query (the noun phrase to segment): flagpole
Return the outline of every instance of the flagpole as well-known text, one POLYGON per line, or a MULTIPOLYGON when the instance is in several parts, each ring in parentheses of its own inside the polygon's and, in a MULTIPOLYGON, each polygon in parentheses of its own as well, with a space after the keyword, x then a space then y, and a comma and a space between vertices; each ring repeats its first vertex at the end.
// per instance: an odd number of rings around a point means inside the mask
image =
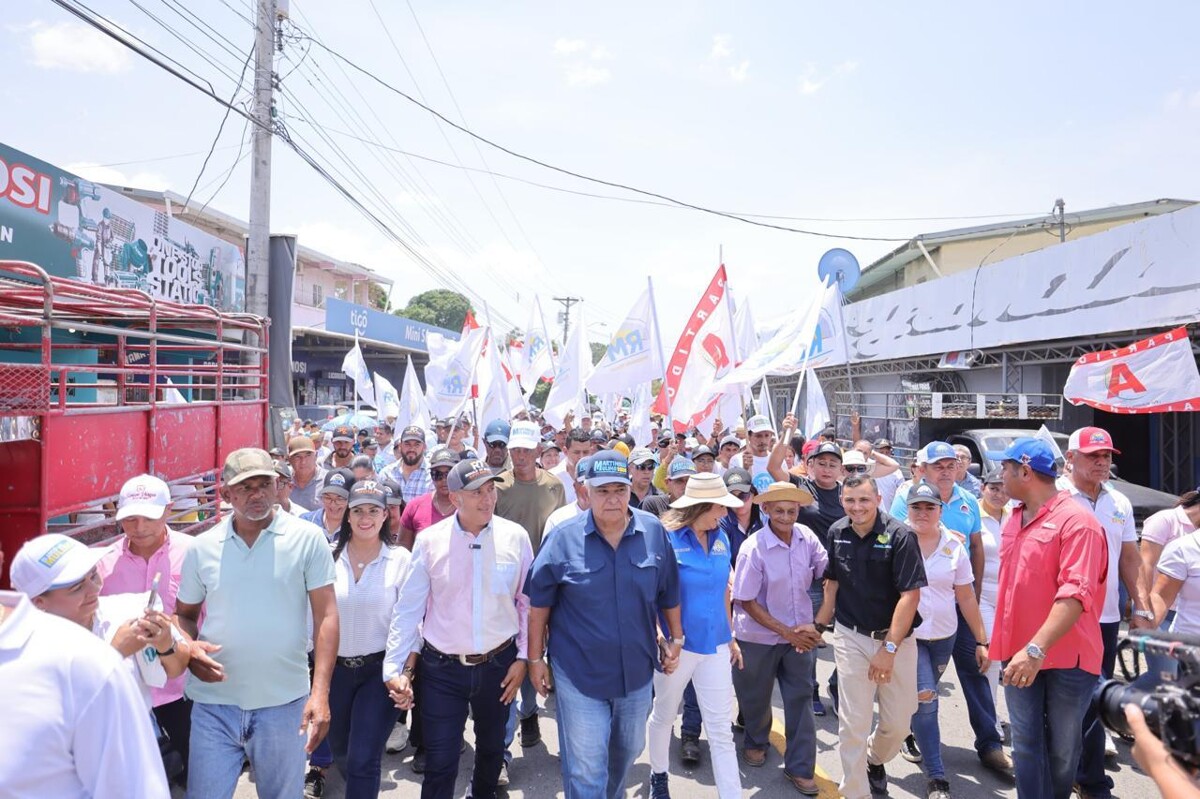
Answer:
MULTIPOLYGON (((553 376, 557 376, 557 367, 549 331, 544 318, 544 312, 540 303, 540 299, 535 294, 535 301, 537 305, 539 315, 542 325, 542 329, 547 338, 546 345, 548 349, 552 367, 553 376)), ((565 340, 562 346, 566 346, 565 340)))
MULTIPOLYGON (((733 333, 730 344, 733 355, 733 362, 735 367, 741 364, 741 355, 738 349, 738 332, 735 322, 735 310, 730 289, 730 282, 728 278, 728 270, 726 270, 725 296, 730 325, 730 329, 733 333)), ((739 391, 740 397, 743 422, 746 422, 745 390, 739 391)), ((721 258, 720 266, 724 266, 723 259, 723 246, 718 250, 721 258)))
MULTIPOLYGON (((359 412, 360 404, 358 386, 358 381, 354 378, 354 412, 356 416, 359 412)), ((356 329, 355 338, 355 349, 359 349, 359 337, 356 329)))
MULTIPOLYGON (((663 348, 663 337, 658 319, 657 306, 655 299, 651 276, 647 275, 647 282, 652 315, 661 365, 664 370, 662 391, 666 391, 666 379, 665 370, 668 363, 663 348)), ((665 404, 667 419, 670 430, 674 431, 671 409, 671 399, 668 394, 665 404)))
POLYGON ((837 302, 839 313, 839 324, 845 347, 847 360, 846 367, 851 409, 853 410, 855 406, 851 366, 850 350, 847 339, 846 328, 844 319, 843 298, 839 281, 837 285, 837 302))

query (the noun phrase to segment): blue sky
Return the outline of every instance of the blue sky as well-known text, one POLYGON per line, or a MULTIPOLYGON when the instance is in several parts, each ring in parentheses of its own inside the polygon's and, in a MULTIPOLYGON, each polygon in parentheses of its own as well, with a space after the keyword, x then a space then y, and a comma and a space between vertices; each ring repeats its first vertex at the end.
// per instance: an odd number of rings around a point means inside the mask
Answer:
MULTIPOLYGON (((780 225, 886 239, 1046 212, 1060 195, 1072 211, 1163 197, 1200 198, 1200 63, 1193 54, 1200 7, 1183 1, 1140 8, 1114 2, 977 6, 959 3, 502 3, 375 0, 383 25, 367 0, 294 1, 292 22, 379 77, 414 95, 502 145, 569 169, 723 210, 805 218, 780 225), (408 70, 383 30, 387 25, 408 70)), ((337 159, 305 120, 315 120, 369 179, 369 186, 339 166, 336 174, 363 197, 373 190, 412 227, 401 233, 437 263, 463 276, 503 321, 524 325, 531 297, 568 293, 583 297, 594 339, 606 338, 652 274, 669 346, 715 266, 721 246, 736 293, 749 298, 760 322, 788 311, 811 286, 821 252, 844 245, 865 265, 896 244, 832 240, 759 228, 690 211, 569 195, 475 173, 387 155, 346 135, 376 139, 419 155, 585 192, 634 197, 535 167, 437 126, 428 115, 313 48, 293 72, 308 45, 296 39, 278 65, 287 92, 278 101, 285 124, 327 163, 337 159), (341 108, 332 86, 352 102, 361 119, 341 108)), ((0 97, 9 111, 1 138, 9 145, 98 179, 188 193, 217 129, 223 110, 157 68, 87 32, 49 0, 34 0, 9 10, 0 32, 0 97)), ((394 301, 439 284, 379 233, 283 145, 276 143, 272 226, 332 255, 365 263, 397 280, 394 301)), ((96 0, 90 5, 208 78, 222 97, 234 94, 234 80, 192 53, 129 0, 96 0)), ((245 54, 252 38, 250 0, 181 1, 245 54)), ((175 0, 137 0, 236 75, 241 60, 202 37, 174 12, 175 0)), ((196 196, 207 200, 235 159, 243 125, 235 116, 227 124, 196 196)), ((244 218, 248 200, 249 162, 244 159, 211 206, 244 218)))

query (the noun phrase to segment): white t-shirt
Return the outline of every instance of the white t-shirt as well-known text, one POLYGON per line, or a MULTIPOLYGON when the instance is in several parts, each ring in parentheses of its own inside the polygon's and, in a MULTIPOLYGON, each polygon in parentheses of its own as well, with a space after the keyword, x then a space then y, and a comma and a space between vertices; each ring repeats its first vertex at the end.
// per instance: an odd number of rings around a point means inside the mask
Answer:
POLYGON ((126 799, 131 796, 164 799, 170 796, 149 712, 118 652, 77 624, 36 610, 24 595, 0 590, 0 604, 15 610, 0 626, 0 706, 4 720, 0 725, 0 793, 7 799, 126 799))
POLYGON ((1142 540, 1156 543, 1163 546, 1175 539, 1193 532, 1197 529, 1191 522, 1184 508, 1180 507, 1173 507, 1156 512, 1144 521, 1142 531, 1142 540))
POLYGON ((1176 604, 1176 616, 1171 628, 1172 632, 1180 632, 1192 634, 1200 634, 1200 536, 1195 532, 1176 539, 1166 545, 1157 566, 1159 572, 1182 582, 1176 604))
POLYGON ((1069 479, 1064 477, 1057 480, 1058 487, 1069 491, 1077 503, 1093 513, 1097 518, 1105 532, 1109 555, 1105 603, 1099 621, 1103 623, 1119 622, 1121 618, 1119 599, 1119 564, 1122 544, 1129 541, 1136 545, 1137 535, 1131 503, 1124 495, 1106 483, 1102 484, 1099 496, 1094 505, 1090 498, 1080 492, 1069 479))
POLYGON ((905 480, 901 472, 898 470, 891 473, 875 479, 876 485, 881 497, 880 508, 886 512, 890 511, 895 496, 898 489, 905 480))
MULTIPOLYGON (((768 471, 768 463, 770 459, 770 454, 763 456, 752 456, 752 467, 750 471, 752 480, 759 474, 768 471)), ((735 457, 740 463, 740 455, 735 457)), ((786 469, 786 465, 783 467, 786 469)))
POLYGON ((974 580, 970 560, 961 542, 949 531, 943 527, 938 545, 929 557, 924 560, 928 585, 921 588, 918 611, 923 621, 913 633, 918 640, 937 640, 954 635, 957 629, 955 586, 973 584, 974 580))
POLYGON ((553 511, 547 519, 543 532, 542 540, 543 544, 553 528, 579 515, 586 513, 585 509, 579 507, 577 501, 573 501, 553 511))
POLYGON ((565 501, 569 506, 576 501, 576 494, 573 483, 573 476, 574 466, 568 464, 567 458, 563 458, 556 466, 549 470, 549 473, 554 476, 563 484, 565 493, 565 501), (571 470, 567 472, 569 465, 571 470))

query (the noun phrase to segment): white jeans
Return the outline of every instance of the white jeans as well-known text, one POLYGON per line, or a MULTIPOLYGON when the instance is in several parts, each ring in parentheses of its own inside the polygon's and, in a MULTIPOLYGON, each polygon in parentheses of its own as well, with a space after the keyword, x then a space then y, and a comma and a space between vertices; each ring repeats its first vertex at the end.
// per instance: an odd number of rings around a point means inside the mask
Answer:
POLYGON ((733 686, 729 647, 721 644, 714 654, 702 655, 686 651, 681 651, 678 668, 670 675, 654 673, 654 700, 648 727, 649 758, 652 773, 668 772, 669 751, 672 729, 687 683, 693 683, 709 743, 714 777, 720 799, 740 799, 742 791, 731 726, 733 718, 733 686))

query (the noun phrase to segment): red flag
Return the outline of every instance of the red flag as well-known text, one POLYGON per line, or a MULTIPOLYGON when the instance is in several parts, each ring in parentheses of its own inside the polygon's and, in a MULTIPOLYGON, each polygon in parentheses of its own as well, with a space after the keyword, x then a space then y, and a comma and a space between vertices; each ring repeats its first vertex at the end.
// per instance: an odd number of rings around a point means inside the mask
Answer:
MULTIPOLYGON (((655 413, 667 414, 675 403, 689 365, 698 366, 697 361, 705 360, 710 370, 720 371, 730 366, 726 345, 719 332, 711 329, 710 318, 726 304, 725 295, 727 280, 725 267, 722 263, 716 271, 710 283, 700 298, 669 357, 665 372, 663 385, 652 408, 655 413)), ((673 419, 677 431, 685 430, 692 419, 673 419)), ((706 415, 704 411, 696 412, 696 408, 686 408, 685 412, 701 419, 706 415)))
POLYGON ((480 327, 471 309, 468 309, 464 321, 462 332, 463 335, 474 329, 478 329, 480 327))
POLYGON ((1079 358, 1072 367, 1063 390, 1064 397, 1074 405, 1084 404, 1107 412, 1122 414, 1135 414, 1200 410, 1200 378, 1187 329, 1180 327, 1118 349, 1091 353, 1079 358))

